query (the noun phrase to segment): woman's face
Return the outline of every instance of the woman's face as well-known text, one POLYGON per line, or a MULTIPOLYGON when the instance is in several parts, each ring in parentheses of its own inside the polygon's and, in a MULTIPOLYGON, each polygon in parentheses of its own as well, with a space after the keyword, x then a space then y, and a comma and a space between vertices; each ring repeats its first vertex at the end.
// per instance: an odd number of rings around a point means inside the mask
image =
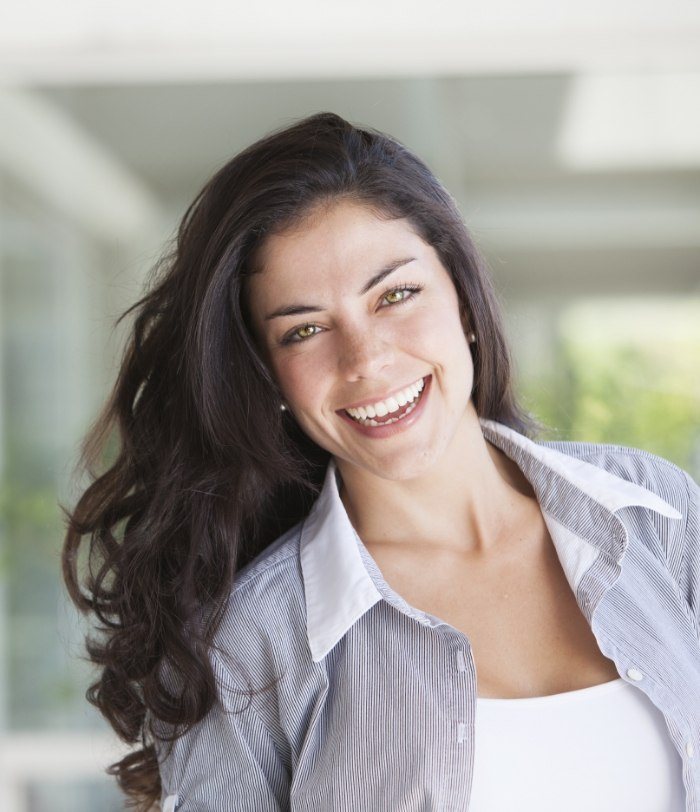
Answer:
POLYGON ((473 382, 472 360, 463 329, 456 290, 436 252, 415 233, 407 220, 385 220, 361 204, 342 201, 318 210, 298 228, 267 238, 257 258, 261 271, 250 278, 249 302, 256 338, 295 420, 308 436, 338 459, 387 479, 407 479, 421 474, 438 461, 465 419, 473 382))

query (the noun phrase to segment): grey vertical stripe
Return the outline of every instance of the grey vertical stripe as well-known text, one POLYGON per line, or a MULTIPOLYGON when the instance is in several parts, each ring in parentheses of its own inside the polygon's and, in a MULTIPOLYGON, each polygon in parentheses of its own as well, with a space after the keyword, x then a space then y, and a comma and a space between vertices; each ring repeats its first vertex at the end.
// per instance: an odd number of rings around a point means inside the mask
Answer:
MULTIPOLYGON (((170 758, 160 757, 163 797, 178 795, 177 812, 265 812, 272 809, 302 812, 432 812, 436 810, 468 810, 474 763, 476 673, 468 637, 447 624, 415 610, 388 587, 364 545, 359 546, 364 565, 383 598, 358 617, 321 661, 312 661, 307 633, 304 581, 300 560, 301 523, 272 545, 237 578, 217 644, 233 656, 215 655, 214 664, 221 686, 221 700, 209 716, 177 742, 170 758), (234 658, 241 660, 255 688, 283 675, 276 688, 247 702, 247 683, 234 658)), ((637 504, 611 512, 576 485, 504 436, 485 426, 484 435, 517 462, 534 487, 543 510, 599 553, 577 585, 576 598, 604 654, 614 660, 621 676, 647 695, 665 716, 669 734, 682 759, 688 811, 700 812, 700 543, 698 535, 698 487, 689 476, 674 465, 646 452, 617 446, 561 442, 539 444, 593 464, 658 495, 682 514, 682 521, 637 504), (628 669, 641 671, 642 680, 629 680, 628 669)))

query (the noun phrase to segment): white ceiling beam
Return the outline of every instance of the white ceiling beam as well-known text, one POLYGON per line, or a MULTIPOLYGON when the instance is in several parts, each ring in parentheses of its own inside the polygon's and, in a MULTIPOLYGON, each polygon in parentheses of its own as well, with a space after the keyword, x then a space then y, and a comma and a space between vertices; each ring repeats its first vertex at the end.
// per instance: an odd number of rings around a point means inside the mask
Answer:
POLYGON ((597 35, 504 35, 479 37, 445 34, 428 43, 421 37, 389 37, 364 36, 356 40, 344 35, 326 35, 320 40, 306 36, 279 39, 271 32, 264 36, 243 39, 233 36, 227 44, 213 43, 111 43, 105 47, 89 43, 65 46, 55 43, 50 47, 16 46, 0 48, 0 84, 40 86, 169 83, 218 81, 321 80, 352 78, 397 78, 429 75, 451 76, 505 74, 560 73, 649 69, 700 71, 700 29, 690 32, 652 32, 627 39, 622 32, 597 35))
POLYGON ((78 224, 95 237, 108 240, 145 236, 162 224, 163 214, 156 198, 142 181, 73 119, 44 98, 23 90, 0 89, 0 172, 30 190, 49 206, 78 224))
POLYGON ((5 0, 0 28, 0 81, 9 84, 59 84, 362 77, 547 72, 572 72, 621 69, 700 70, 700 4, 686 0, 668 0, 662 4, 648 0, 591 0, 577 4, 563 4, 554 0, 493 0, 489 3, 443 0, 438 6, 419 0, 353 0, 352 4, 311 0, 269 0, 265 3, 235 4, 221 0, 149 0, 123 0, 118 4, 65 0, 59 4, 41 0, 5 0))
POLYGON ((606 75, 597 74, 573 77, 567 96, 556 149, 558 158, 566 170, 580 171, 669 170, 700 166, 700 72, 679 74, 667 72, 649 73, 606 75))
POLYGON ((590 206, 568 198, 549 198, 545 203, 533 195, 520 201, 479 198, 479 205, 475 207, 462 206, 466 224, 479 243, 505 250, 562 250, 644 247, 700 248, 700 204, 680 204, 676 201, 657 199, 653 205, 638 205, 619 196, 607 198, 604 206, 590 206))

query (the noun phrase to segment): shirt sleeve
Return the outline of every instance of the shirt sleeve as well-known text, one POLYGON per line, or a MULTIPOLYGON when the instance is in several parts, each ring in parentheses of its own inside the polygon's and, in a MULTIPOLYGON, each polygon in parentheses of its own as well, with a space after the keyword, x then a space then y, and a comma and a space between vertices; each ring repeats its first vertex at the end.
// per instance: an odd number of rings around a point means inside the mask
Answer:
POLYGON ((227 707, 225 688, 221 700, 216 703, 207 715, 188 732, 175 741, 169 754, 165 743, 158 745, 164 756, 159 759, 162 788, 161 804, 163 809, 175 812, 284 812, 289 809, 289 775, 272 735, 263 723, 252 702, 243 710, 234 710, 227 707))

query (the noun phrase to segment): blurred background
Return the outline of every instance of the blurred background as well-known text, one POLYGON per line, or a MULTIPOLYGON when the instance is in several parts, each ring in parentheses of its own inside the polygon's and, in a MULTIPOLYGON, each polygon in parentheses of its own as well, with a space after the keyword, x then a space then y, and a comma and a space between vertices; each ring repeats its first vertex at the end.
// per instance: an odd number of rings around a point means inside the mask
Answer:
POLYGON ((80 812, 123 809, 119 793, 103 771, 121 748, 83 696, 92 674, 82 657, 83 622, 67 604, 57 568, 64 527, 56 501, 71 505, 80 485, 71 479, 78 443, 109 391, 125 335, 114 319, 139 296, 143 281, 194 195, 214 170, 258 136, 308 114, 326 109, 393 134, 424 158, 454 195, 492 270, 501 296, 526 406, 551 428, 547 436, 634 445, 664 456, 700 476, 700 7, 696 2, 497 2, 485 3, 360 0, 345 4, 307 0, 246 5, 216 2, 45 2, 5 0, 0 13, 0 809, 6 812, 80 812))

